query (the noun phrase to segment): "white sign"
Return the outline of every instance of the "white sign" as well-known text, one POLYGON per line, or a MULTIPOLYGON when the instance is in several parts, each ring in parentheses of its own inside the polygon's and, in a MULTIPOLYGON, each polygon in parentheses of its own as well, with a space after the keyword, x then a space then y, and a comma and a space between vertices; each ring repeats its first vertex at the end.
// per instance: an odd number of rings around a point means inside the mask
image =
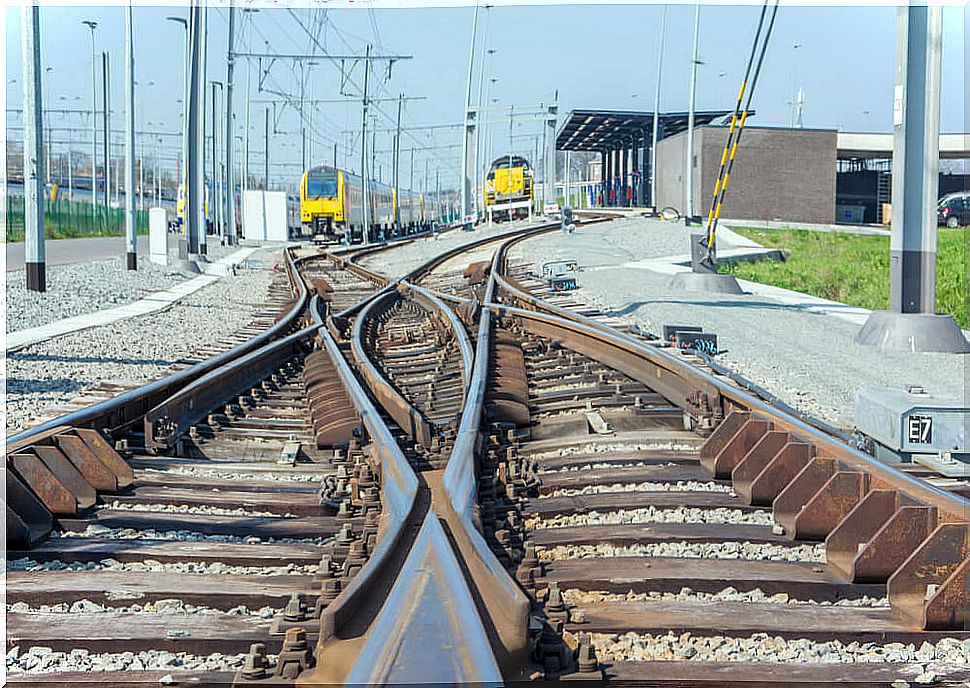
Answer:
POLYGON ((903 123, 904 105, 904 87, 901 83, 895 86, 893 105, 893 126, 901 126, 903 123))
POLYGON ((255 241, 285 242, 289 240, 287 217, 287 200, 285 192, 276 191, 248 190, 244 193, 243 204, 243 233, 246 240, 255 241))
POLYGON ((157 207, 149 209, 149 258, 151 262, 163 265, 168 265, 168 236, 167 215, 165 209, 157 207))

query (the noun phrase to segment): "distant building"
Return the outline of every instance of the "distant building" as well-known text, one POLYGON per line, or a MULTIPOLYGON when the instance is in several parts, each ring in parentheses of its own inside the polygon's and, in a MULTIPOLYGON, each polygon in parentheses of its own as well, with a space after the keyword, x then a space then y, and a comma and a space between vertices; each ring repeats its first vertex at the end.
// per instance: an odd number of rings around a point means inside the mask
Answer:
MULTIPOLYGON (((815 223, 888 223, 891 195, 893 134, 851 134, 830 129, 761 127, 749 125, 744 130, 720 216, 726 219, 815 223)), ((651 197, 651 138, 654 113, 579 110, 570 112, 557 134, 557 149, 600 153, 600 163, 589 163, 589 180, 596 181, 585 190, 591 205, 672 207, 685 212, 686 113, 661 113, 658 117, 656 203, 651 197)), ((694 170, 692 196, 695 215, 707 217, 728 131, 728 112, 697 112, 693 159, 694 170)), ((938 194, 970 189, 970 175, 964 174, 970 154, 970 134, 942 134, 940 140, 941 171, 938 194)))

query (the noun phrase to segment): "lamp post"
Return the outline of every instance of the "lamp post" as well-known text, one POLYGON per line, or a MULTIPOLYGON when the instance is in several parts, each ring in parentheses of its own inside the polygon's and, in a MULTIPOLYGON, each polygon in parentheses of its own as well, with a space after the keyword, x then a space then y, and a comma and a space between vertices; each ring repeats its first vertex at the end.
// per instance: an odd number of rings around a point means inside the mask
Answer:
MULTIPOLYGON (((49 120, 50 112, 44 118, 46 126, 47 135, 45 143, 46 161, 45 171, 46 175, 46 181, 49 185, 52 181, 51 152, 53 138, 51 124, 49 120)), ((55 71, 53 67, 49 66, 44 69, 46 74, 43 85, 44 89, 44 101, 49 109, 53 102, 50 98, 49 84, 52 72, 55 71)))
POLYGON ((187 184, 188 174, 189 122, 188 110, 189 106, 190 74, 190 53, 191 47, 189 37, 189 24, 187 19, 181 17, 169 16, 167 20, 181 24, 184 30, 185 39, 184 70, 184 76, 182 124, 182 142, 180 154, 179 174, 176 183, 176 198, 179 188, 183 188, 184 199, 182 220, 183 226, 183 236, 180 240, 180 256, 187 247, 186 239, 188 223, 187 212, 188 188, 187 184))
POLYGON ((659 129, 659 113, 661 97, 661 84, 664 48, 666 33, 667 9, 665 5, 663 10, 658 51, 656 81, 654 109, 652 127, 651 159, 650 157, 651 171, 650 189, 651 193, 651 205, 657 209, 657 191, 656 158, 659 129))
POLYGON ((92 129, 91 172, 91 195, 92 213, 94 213, 97 205, 97 153, 97 125, 96 110, 97 96, 96 85, 97 67, 95 37, 95 30, 98 26, 98 22, 91 20, 83 20, 82 23, 90 28, 91 36, 92 62, 92 96, 91 107, 92 129))
POLYGON ((693 196, 693 170, 696 84, 698 62, 700 3, 696 2, 695 7, 693 42, 693 54, 691 64, 691 69, 687 133, 685 169, 685 225, 690 226, 694 215, 693 196))

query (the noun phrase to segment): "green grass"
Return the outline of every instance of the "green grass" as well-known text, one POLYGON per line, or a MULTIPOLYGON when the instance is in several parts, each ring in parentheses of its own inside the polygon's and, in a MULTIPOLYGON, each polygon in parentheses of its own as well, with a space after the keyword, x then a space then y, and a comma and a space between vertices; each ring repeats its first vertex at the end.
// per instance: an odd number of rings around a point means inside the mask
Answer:
MULTIPOLYGON (((720 271, 748 280, 790 289, 872 310, 887 309, 889 305, 889 284, 890 242, 889 237, 818 232, 803 230, 771 230, 741 229, 736 231, 766 247, 787 249, 791 254, 785 262, 765 261, 721 265, 720 271)), ((942 228, 938 231, 937 254, 937 312, 953 314, 963 329, 970 329, 967 305, 969 227, 953 230, 942 228)))

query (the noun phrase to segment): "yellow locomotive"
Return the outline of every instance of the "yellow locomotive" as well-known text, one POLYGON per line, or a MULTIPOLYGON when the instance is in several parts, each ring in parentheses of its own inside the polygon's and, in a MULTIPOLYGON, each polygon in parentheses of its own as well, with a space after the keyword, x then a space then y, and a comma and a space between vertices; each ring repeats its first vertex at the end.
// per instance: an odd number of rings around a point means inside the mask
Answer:
MULTIPOLYGON (((361 176, 329 166, 316 166, 303 173, 300 188, 300 212, 303 231, 322 243, 333 242, 358 243, 364 240, 364 190, 361 176)), ((408 235, 425 228, 432 218, 425 216, 423 196, 408 190, 399 190, 372 180, 368 183, 369 223, 368 241, 379 241, 399 234, 408 235), (400 225, 394 220, 397 215, 400 225)))
POLYGON ((497 221, 527 217, 531 210, 533 195, 533 174, 530 164, 525 158, 518 156, 504 156, 495 160, 488 169, 484 189, 485 208, 492 220, 497 221))

